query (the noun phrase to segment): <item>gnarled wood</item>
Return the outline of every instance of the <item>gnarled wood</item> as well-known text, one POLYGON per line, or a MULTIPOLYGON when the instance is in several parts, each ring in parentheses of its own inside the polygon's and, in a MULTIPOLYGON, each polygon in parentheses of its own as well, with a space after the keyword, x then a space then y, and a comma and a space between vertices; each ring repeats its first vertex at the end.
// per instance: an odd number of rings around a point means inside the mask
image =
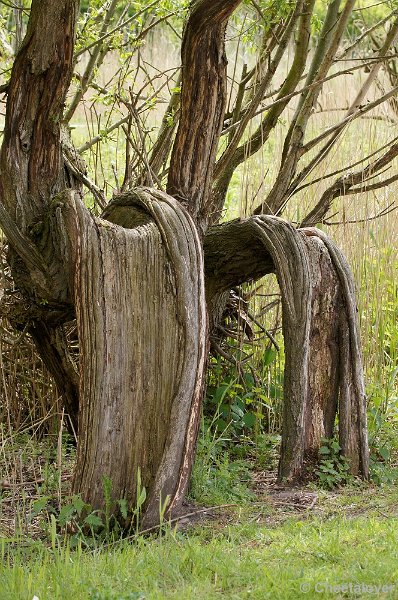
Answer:
POLYGON ((341 285, 332 261, 326 247, 318 237, 311 237, 306 240, 306 248, 310 264, 312 288, 311 307, 311 324, 309 338, 308 398, 304 416, 305 439, 304 452, 304 465, 309 467, 318 462, 321 437, 333 438, 339 391, 340 339, 340 314, 344 309, 341 285))
POLYGON ((340 353, 339 370, 339 437, 343 454, 350 460, 351 472, 355 474, 360 474, 366 478, 369 474, 369 455, 367 425, 366 400, 359 331, 354 283, 349 266, 342 252, 324 232, 315 228, 308 228, 301 230, 308 236, 315 236, 321 239, 327 249, 340 282, 343 308, 339 316, 339 347, 340 353))
POLYGON ((332 436, 337 404, 339 397, 339 435, 343 454, 349 459, 351 473, 368 478, 368 458, 366 406, 358 324, 356 318, 355 292, 352 277, 347 263, 342 254, 325 234, 315 229, 296 230, 287 222, 275 216, 252 217, 253 231, 272 257, 282 295, 283 319, 283 332, 285 343, 285 364, 282 442, 279 472, 280 477, 293 480, 305 477, 308 461, 313 462, 321 443, 321 436, 332 436))
POLYGON ((254 234, 252 218, 242 220, 235 220, 210 227, 204 237, 203 243, 204 247, 206 286, 206 296, 210 303, 214 295, 225 292, 245 282, 254 281, 265 275, 273 272, 275 268, 270 253, 259 238, 254 234))
POLYGON ((128 229, 101 219, 94 219, 77 199, 69 195, 69 202, 75 212, 75 220, 70 210, 64 222, 78 241, 75 258, 77 272, 75 284, 76 309, 80 347, 80 432, 74 490, 95 508, 104 508, 103 477, 111 478, 113 500, 126 499, 130 508, 135 508, 138 472, 147 491, 147 500, 144 510, 144 525, 156 523, 159 518, 159 503, 168 500, 168 512, 177 510, 183 499, 193 459, 203 387, 202 383, 206 351, 206 319, 202 253, 196 228, 186 211, 170 196, 148 189, 141 189, 124 196, 125 204, 145 215, 144 223, 128 229))
POLYGON ((279 473, 282 478, 293 479, 302 476, 305 444, 304 416, 308 400, 309 340, 311 321, 311 301, 312 289, 310 263, 307 255, 304 237, 285 221, 276 217, 253 217, 254 228, 272 257, 276 268, 276 273, 282 296, 283 320, 283 333, 285 341, 285 364, 283 422, 281 455, 279 473))
MULTIPOLYGON (((37 244, 42 237, 44 222, 52 197, 67 185, 63 165, 60 125, 66 93, 72 76, 75 33, 75 25, 79 4, 78 0, 43 1, 32 3, 27 33, 15 59, 8 88, 7 106, 3 140, 0 156, 0 224, 7 236, 10 244, 9 261, 15 283, 24 294, 33 301, 48 306, 48 314, 59 303, 65 303, 63 258, 53 244, 46 248, 44 243, 37 244)), ((51 237, 51 232, 47 231, 43 233, 48 242, 51 237)))

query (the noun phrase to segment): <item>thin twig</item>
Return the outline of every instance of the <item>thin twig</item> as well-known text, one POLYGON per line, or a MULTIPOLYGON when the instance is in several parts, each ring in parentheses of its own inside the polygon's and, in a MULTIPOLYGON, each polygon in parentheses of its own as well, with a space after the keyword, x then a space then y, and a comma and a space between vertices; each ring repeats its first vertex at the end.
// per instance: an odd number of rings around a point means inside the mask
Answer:
POLYGON ((98 204, 103 211, 107 203, 103 191, 92 181, 64 156, 64 161, 66 166, 78 180, 80 180, 93 194, 98 204))
POLYGON ((75 60, 85 52, 95 46, 101 43, 106 39, 118 31, 122 29, 132 22, 136 20, 140 15, 154 6, 158 4, 158 0, 154 0, 152 3, 145 7, 128 19, 122 23, 117 25, 117 26, 93 42, 89 44, 77 52, 74 56, 75 60))
MULTIPOLYGON (((342 75, 352 74, 354 71, 374 65, 375 61, 374 60, 361 64, 363 65, 357 65, 337 72, 304 87, 278 99, 271 103, 266 105, 257 111, 253 116, 257 116, 269 110, 275 106, 303 93, 304 92, 315 88, 322 84, 342 75)), ((239 126, 240 120, 232 125, 228 126, 223 130, 221 135, 225 135, 239 126)), ((378 60, 384 62, 398 56, 398 53, 378 60)))
POLYGON ((341 225, 352 224, 365 223, 371 221, 376 220, 385 216, 396 210, 397 210, 398 206, 394 206, 395 202, 392 202, 389 206, 385 208, 379 213, 375 215, 361 219, 350 220, 338 221, 331 221, 323 220, 322 223, 328 226, 341 225))

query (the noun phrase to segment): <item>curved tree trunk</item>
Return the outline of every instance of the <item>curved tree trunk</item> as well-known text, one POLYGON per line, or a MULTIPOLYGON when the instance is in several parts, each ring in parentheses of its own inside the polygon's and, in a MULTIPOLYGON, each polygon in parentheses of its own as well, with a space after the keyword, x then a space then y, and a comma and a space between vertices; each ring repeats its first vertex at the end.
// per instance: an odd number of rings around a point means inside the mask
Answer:
MULTIPOLYGON (((352 474, 367 478, 369 473, 369 455, 367 439, 366 404, 354 286, 351 273, 343 254, 323 232, 314 228, 298 230, 281 218, 263 215, 212 227, 205 238, 206 291, 210 310, 220 312, 218 304, 227 290, 243 281, 255 280, 275 269, 281 291, 283 314, 283 332, 285 343, 285 367, 282 442, 279 472, 280 479, 297 480, 305 478, 317 461, 322 437, 332 437, 338 413, 339 437, 343 455, 349 459, 352 474)), ((210 323, 218 317, 210 316, 210 323)))
POLYGON ((202 251, 195 225, 186 211, 172 198, 156 190, 141 189, 124 195, 122 201, 128 214, 139 217, 126 228, 101 219, 94 219, 73 193, 63 194, 65 227, 71 238, 78 241, 73 253, 72 269, 76 269, 75 298, 80 349, 80 402, 79 439, 74 490, 96 509, 104 507, 104 477, 112 481, 112 500, 124 499, 133 510, 137 503, 137 478, 146 490, 143 522, 146 527, 159 521, 159 505, 167 506, 167 514, 179 509, 186 489, 193 459, 200 413, 207 342, 207 330, 202 251))
POLYGON ((367 425, 366 400, 360 341, 360 334, 357 316, 357 311, 354 282, 348 263, 341 251, 324 232, 315 228, 308 228, 301 230, 308 236, 314 236, 322 241, 328 252, 336 274, 339 280, 342 309, 335 314, 338 321, 339 347, 339 437, 343 455, 349 459, 352 473, 361 475, 368 479, 369 471, 369 455, 367 425))
POLYGON ((283 319, 283 333, 285 341, 285 365, 282 443, 279 470, 280 478, 291 480, 301 479, 317 458, 322 436, 332 436, 339 397, 339 435, 343 454, 349 459, 351 473, 367 478, 369 473, 366 413, 366 404, 353 280, 344 256, 327 236, 317 229, 296 230, 288 223, 277 217, 264 216, 253 218, 253 227, 273 258, 282 295, 283 319))

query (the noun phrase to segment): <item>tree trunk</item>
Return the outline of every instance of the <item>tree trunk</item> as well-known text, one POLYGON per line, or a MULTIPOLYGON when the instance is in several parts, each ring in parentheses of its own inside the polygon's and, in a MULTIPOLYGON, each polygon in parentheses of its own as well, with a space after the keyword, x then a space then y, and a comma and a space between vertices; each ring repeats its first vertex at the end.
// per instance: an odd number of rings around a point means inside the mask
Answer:
MULTIPOLYGON (((317 461, 322 437, 333 437, 337 411, 342 454, 349 459, 352 474, 369 477, 366 408, 354 285, 349 267, 341 252, 321 230, 308 228, 297 230, 281 218, 264 215, 221 225, 211 228, 205 238, 206 288, 208 303, 212 313, 220 314, 219 303, 227 289, 245 280, 256 279, 275 270, 281 290, 283 314, 283 332, 285 343, 284 405, 283 410, 282 443, 279 470, 279 478, 294 481, 306 478, 317 461)), ((210 314, 210 324, 218 318, 210 314)))
POLYGON ((339 437, 343 455, 349 458, 351 473, 368 478, 369 474, 369 455, 367 425, 366 400, 361 350, 359 324, 358 324, 354 282, 349 266, 342 252, 321 230, 314 228, 306 228, 302 230, 307 236, 315 236, 322 241, 330 256, 332 264, 340 282, 342 308, 338 316, 339 354, 338 368, 339 372, 339 437))
POLYGON ((310 345, 309 349, 308 400, 304 415, 305 442, 304 449, 304 464, 307 469, 318 462, 322 437, 333 438, 339 393, 340 335, 339 327, 341 314, 344 309, 341 285, 326 247, 317 236, 305 239, 310 265, 312 282, 311 317, 311 323, 309 335, 310 345))
POLYGON ((93 217, 72 194, 63 194, 65 226, 72 240, 77 240, 72 267, 76 269, 75 297, 80 348, 80 406, 79 439, 74 490, 96 509, 105 507, 104 478, 111 479, 113 510, 118 499, 124 499, 133 510, 137 501, 137 479, 145 487, 147 500, 143 509, 143 522, 146 527, 159 521, 159 506, 167 506, 167 515, 178 510, 184 497, 193 459, 200 413, 207 342, 207 322, 204 292, 204 275, 202 251, 195 225, 185 210, 171 197, 153 190, 141 189, 118 198, 131 218, 128 228, 93 217))
POLYGON ((283 332, 285 343, 284 399, 281 454, 279 469, 279 478, 294 481, 306 477, 308 469, 317 460, 322 436, 330 437, 333 433, 338 397, 339 401, 339 436, 343 453, 349 460, 352 474, 368 477, 368 457, 366 408, 358 326, 356 318, 355 292, 351 274, 343 255, 326 235, 315 229, 296 230, 287 222, 277 217, 261 216, 246 221, 246 227, 251 227, 253 234, 264 246, 273 259, 282 297, 283 319, 283 332))

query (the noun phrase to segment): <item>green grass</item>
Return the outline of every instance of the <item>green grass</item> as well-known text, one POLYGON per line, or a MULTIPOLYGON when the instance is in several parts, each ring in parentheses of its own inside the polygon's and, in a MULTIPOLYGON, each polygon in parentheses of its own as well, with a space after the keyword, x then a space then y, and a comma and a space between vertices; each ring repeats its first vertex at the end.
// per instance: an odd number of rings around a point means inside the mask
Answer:
POLYGON ((389 592, 369 595, 381 598, 398 598, 398 535, 397 492, 393 487, 365 489, 352 489, 340 494, 319 493, 318 503, 312 511, 296 513, 274 507, 266 501, 252 504, 197 527, 188 534, 169 529, 160 537, 141 539, 133 543, 124 542, 93 552, 78 550, 72 552, 64 542, 49 549, 36 543, 32 547, 19 545, 15 553, 6 552, 7 544, 2 544, 3 557, 13 557, 6 560, 0 572, 0 598, 6 600, 31 600, 35 594, 40 600, 66 599, 87 599, 108 600, 174 598, 194 599, 229 598, 281 599, 308 598, 352 598, 365 596, 354 591, 341 594, 327 588, 344 584, 393 586, 389 592))

